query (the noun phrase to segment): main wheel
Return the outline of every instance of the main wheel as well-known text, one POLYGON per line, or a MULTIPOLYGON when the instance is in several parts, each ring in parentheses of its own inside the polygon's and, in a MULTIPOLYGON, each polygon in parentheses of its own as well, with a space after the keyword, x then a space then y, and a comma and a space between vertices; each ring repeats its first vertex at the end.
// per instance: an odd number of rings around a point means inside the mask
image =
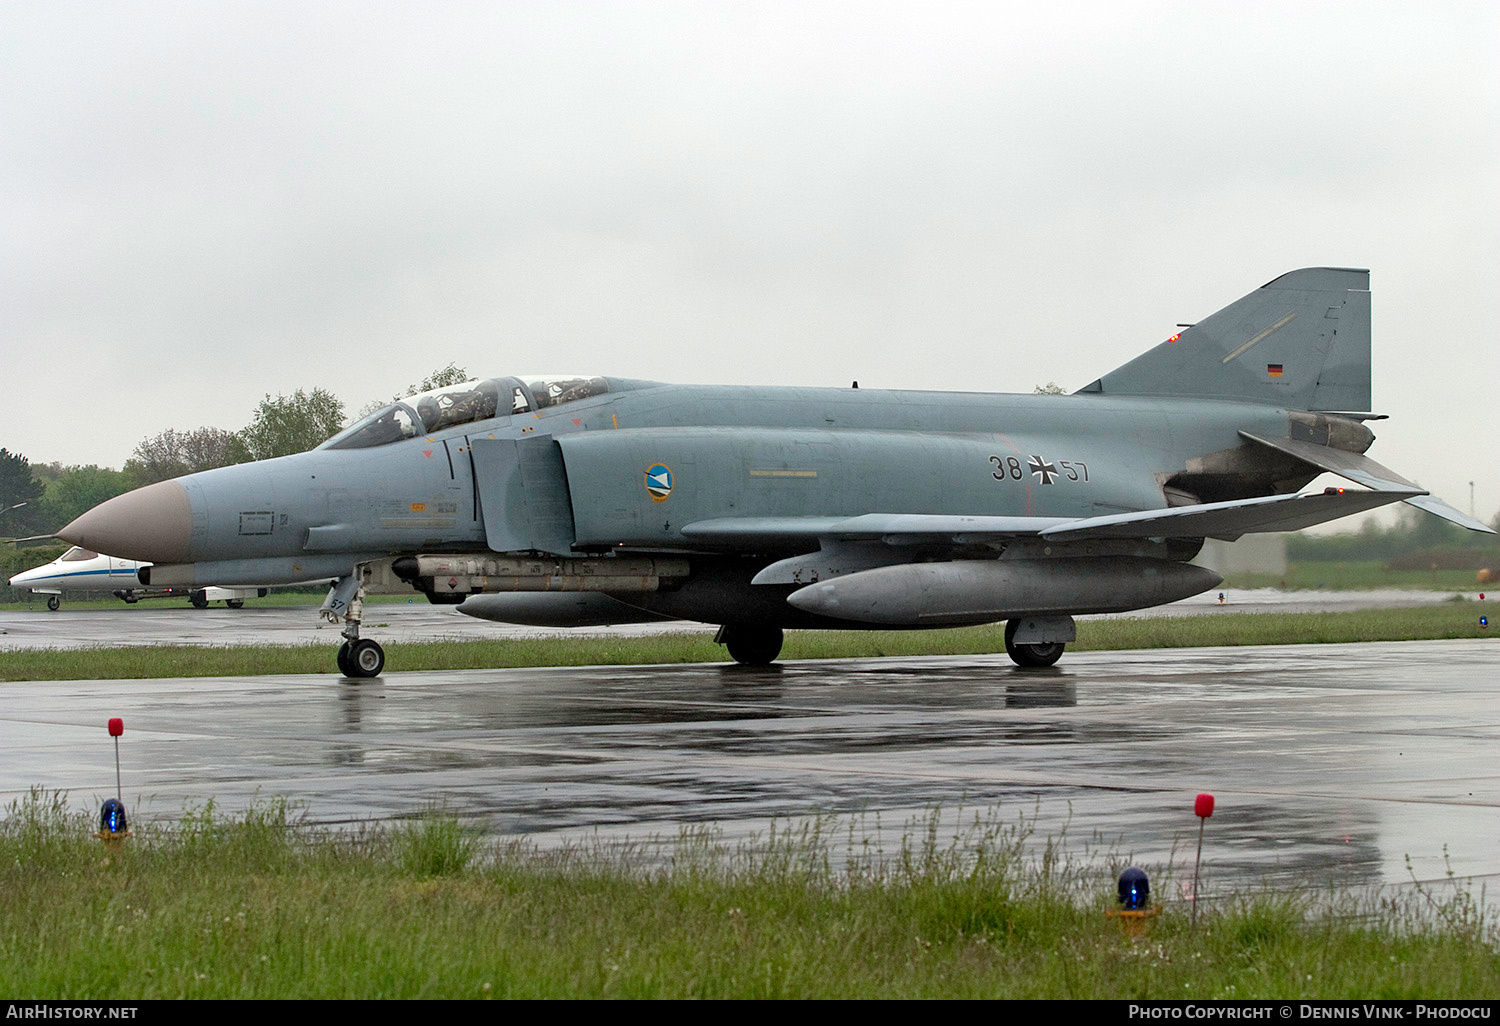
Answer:
POLYGON ((378 676, 383 669, 385 657, 382 647, 371 639, 361 639, 351 644, 345 661, 347 665, 347 676, 355 678, 370 678, 378 676))
POLYGON ((52 595, 47 598, 46 604, 48 609, 52 611, 57 611, 60 607, 60 596, 52 595))
POLYGON ((204 591, 197 590, 190 593, 190 602, 193 607, 199 609, 203 609, 208 607, 209 601, 204 591))
POLYGON ((763 666, 772 663, 780 653, 784 639, 783 631, 778 628, 767 628, 738 625, 724 625, 723 639, 731 658, 744 665, 763 666))
POLYGON ((1018 644, 1013 640, 1020 624, 1018 620, 1009 620, 1005 632, 1005 645, 1008 656, 1019 666, 1031 668, 1051 666, 1058 662, 1066 647, 1065 642, 1058 642, 1039 644, 1018 644))
POLYGON ((241 609, 244 605, 244 599, 227 599, 225 602, 226 607, 232 609, 241 609))

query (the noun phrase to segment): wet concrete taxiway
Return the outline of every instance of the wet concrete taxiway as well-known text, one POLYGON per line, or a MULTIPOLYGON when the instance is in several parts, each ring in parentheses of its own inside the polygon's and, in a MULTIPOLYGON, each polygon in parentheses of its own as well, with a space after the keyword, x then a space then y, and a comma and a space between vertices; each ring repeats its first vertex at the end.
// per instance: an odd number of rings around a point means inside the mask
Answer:
MULTIPOLYGON (((340 625, 321 624, 312 605, 287 605, 285 598, 272 595, 233 611, 218 604, 198 611, 185 604, 69 608, 67 602, 59 612, 46 611, 44 598, 33 598, 30 609, 0 610, 0 648, 49 648, 72 649, 101 646, 172 644, 221 645, 276 645, 323 644, 336 648, 340 625)), ((665 632, 714 632, 712 625, 680 621, 578 629, 531 628, 479 620, 459 612, 455 606, 431 605, 419 597, 402 602, 375 602, 366 606, 366 633, 384 643, 398 641, 473 640, 481 638, 598 635, 636 636, 665 632)), ((1239 612, 1317 612, 1415 606, 1446 601, 1452 593, 1429 591, 1284 591, 1263 589, 1229 593, 1227 603, 1221 606, 1214 591, 1170 604, 1099 618, 1210 615, 1239 612)))
POLYGON ((170 816, 212 797, 225 810, 284 795, 316 822, 337 823, 411 815, 439 804, 500 834, 558 840, 673 837, 684 824, 716 824, 730 840, 763 832, 775 818, 835 815, 889 851, 931 809, 997 810, 1000 820, 1033 819, 1037 837, 1064 837, 1074 848, 1113 848, 1145 863, 1186 865, 1198 832, 1192 797, 1210 790, 1219 802, 1205 844, 1205 872, 1222 885, 1269 881, 1358 886, 1407 882, 1407 857, 1419 878, 1500 877, 1499 643, 1481 640, 1070 654, 1052 671, 1017 671, 1004 656, 793 662, 761 671, 718 665, 390 673, 363 683, 322 675, 0 684, 0 798, 8 802, 36 784, 93 805, 114 792, 114 765, 106 718, 122 716, 124 797, 140 816, 170 816))

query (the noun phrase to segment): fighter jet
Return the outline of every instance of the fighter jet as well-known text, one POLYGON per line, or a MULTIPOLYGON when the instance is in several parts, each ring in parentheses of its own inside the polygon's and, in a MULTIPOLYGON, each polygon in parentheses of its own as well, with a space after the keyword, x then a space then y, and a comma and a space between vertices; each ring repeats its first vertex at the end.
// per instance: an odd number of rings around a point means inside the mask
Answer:
POLYGON ((785 628, 932 628, 1007 621, 1005 649, 1021 667, 1050 666, 1075 636, 1075 615, 1145 608, 1200 593, 1220 583, 1217 574, 1189 563, 1205 539, 1294 530, 1401 500, 1479 532, 1489 529, 1370 459, 1370 298, 1366 270, 1310 267, 1283 275, 1068 396, 795 387, 697 386, 579 375, 524 375, 467 382, 394 402, 306 453, 184 476, 111 499, 58 532, 67 541, 155 562, 140 578, 155 587, 337 578, 320 613, 345 625, 337 662, 347 676, 375 676, 385 665, 380 644, 360 635, 364 585, 379 560, 435 603, 458 603, 478 617, 573 626, 684 618, 721 626, 717 638, 739 663, 767 664, 779 656, 785 628), (1364 487, 1301 491, 1325 471, 1364 487))
POLYGON ((140 561, 102 554, 75 545, 50 562, 29 569, 9 578, 8 583, 11 588, 47 595, 46 604, 49 610, 59 610, 63 591, 112 595, 131 605, 144 598, 186 597, 195 608, 205 608, 213 601, 223 601, 228 608, 241 608, 246 598, 265 597, 266 587, 208 588, 170 587, 148 588, 139 583, 140 561))

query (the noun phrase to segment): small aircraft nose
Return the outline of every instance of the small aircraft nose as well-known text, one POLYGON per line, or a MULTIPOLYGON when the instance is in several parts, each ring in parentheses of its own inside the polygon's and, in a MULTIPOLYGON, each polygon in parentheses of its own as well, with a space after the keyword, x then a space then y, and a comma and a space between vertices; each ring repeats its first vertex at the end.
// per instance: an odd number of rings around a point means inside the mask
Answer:
POLYGON ((90 510, 56 533, 56 537, 92 550, 122 557, 158 563, 188 563, 192 524, 190 502, 185 488, 175 480, 150 485, 111 499, 90 510))
POLYGON ((37 567, 30 570, 24 571, 9 578, 8 585, 13 588, 22 586, 38 578, 37 567))

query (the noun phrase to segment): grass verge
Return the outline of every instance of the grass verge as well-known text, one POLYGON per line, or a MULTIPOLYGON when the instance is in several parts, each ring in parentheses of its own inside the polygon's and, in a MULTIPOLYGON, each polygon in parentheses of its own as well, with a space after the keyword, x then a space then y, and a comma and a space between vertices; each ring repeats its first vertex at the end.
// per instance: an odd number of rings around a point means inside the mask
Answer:
POLYGON ((1137 939, 1107 916, 1119 863, 1078 864, 1049 844, 1036 856, 1024 821, 1003 822, 998 809, 958 814, 959 827, 941 827, 938 813, 910 827, 898 851, 873 851, 854 821, 784 825, 752 843, 728 846, 710 828, 690 832, 651 851, 596 846, 544 852, 524 843, 493 844, 439 813, 412 823, 327 835, 298 824, 283 801, 263 803, 237 818, 222 817, 210 804, 169 825, 145 825, 111 856, 61 796, 35 791, 0 820, 0 991, 16 999, 281 998, 1195 998, 1488 998, 1500 991, 1500 936, 1468 891, 1446 887, 1382 898, 1261 892, 1215 896, 1190 931, 1188 907, 1170 902, 1137 939))
MULTIPOLYGON (((1481 604, 1461 601, 1404 609, 1383 609, 1330 613, 1240 613, 1220 611, 1193 617, 1150 617, 1079 621, 1075 651, 1250 645, 1449 639, 1486 636, 1490 630, 1478 627, 1481 604)), ((100 679, 322 673, 335 674, 332 637, 326 644, 220 647, 169 645, 72 650, 24 649, 0 651, 0 681, 100 679)), ((727 662, 726 652, 702 632, 630 638, 594 637, 392 643, 386 647, 388 668, 402 671, 557 666, 727 662)), ((1003 624, 983 627, 934 631, 789 631, 782 659, 810 659, 1003 653, 1003 624)), ((379 638, 378 624, 370 626, 366 635, 379 638)))

